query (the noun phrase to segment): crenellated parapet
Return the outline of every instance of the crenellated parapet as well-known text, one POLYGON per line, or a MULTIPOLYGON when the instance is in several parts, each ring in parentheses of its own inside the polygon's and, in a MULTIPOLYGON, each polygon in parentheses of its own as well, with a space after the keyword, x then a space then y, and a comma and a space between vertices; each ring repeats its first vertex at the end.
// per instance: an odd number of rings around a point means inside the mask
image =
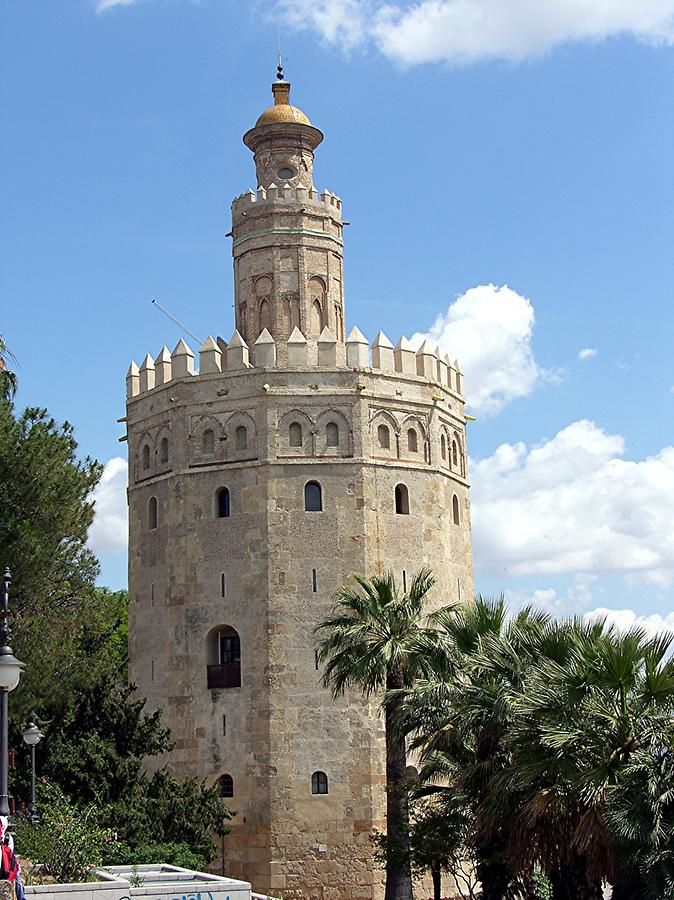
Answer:
POLYGON ((255 369, 291 369, 310 370, 333 369, 370 370, 384 374, 424 379, 463 398, 463 377, 458 360, 453 360, 426 340, 416 350, 406 337, 401 337, 395 347, 381 330, 371 344, 358 328, 354 327, 346 340, 346 365, 341 364, 344 347, 326 325, 315 343, 308 340, 296 326, 285 343, 286 352, 281 363, 275 340, 265 327, 251 348, 236 329, 228 342, 208 337, 199 350, 198 372, 195 368, 195 354, 182 337, 171 354, 164 346, 155 359, 148 353, 139 368, 133 360, 127 374, 127 398, 131 399, 170 382, 185 378, 217 375, 255 369))
POLYGON ((299 186, 295 187, 286 183, 279 185, 272 183, 266 188, 260 185, 255 192, 251 188, 232 200, 232 212, 233 216, 246 211, 255 204, 258 211, 270 204, 277 204, 292 203, 295 209, 297 203, 305 203, 316 204, 316 206, 329 207, 329 211, 332 216, 341 219, 342 207, 342 199, 326 188, 320 194, 313 184, 310 188, 299 186))

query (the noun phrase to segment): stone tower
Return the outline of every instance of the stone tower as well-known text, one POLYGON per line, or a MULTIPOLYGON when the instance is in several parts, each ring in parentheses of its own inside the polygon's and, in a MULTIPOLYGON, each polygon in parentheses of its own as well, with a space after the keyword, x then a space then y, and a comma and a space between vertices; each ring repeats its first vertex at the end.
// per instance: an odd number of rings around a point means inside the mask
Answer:
POLYGON ((224 871, 251 881, 255 890, 296 898, 380 898, 382 876, 372 860, 371 830, 385 827, 383 726, 378 708, 355 693, 337 701, 319 684, 313 627, 330 612, 333 593, 355 572, 369 574, 392 568, 402 587, 421 566, 431 565, 439 582, 434 595, 438 603, 473 595, 463 389, 459 366, 426 343, 415 349, 403 336, 395 347, 381 331, 371 345, 356 327, 344 338, 342 202, 328 190, 318 193, 313 184, 314 152, 324 137, 289 100, 290 86, 279 73, 272 105, 243 138, 254 154, 258 187, 235 199, 232 206, 236 329, 228 342, 207 339, 200 349, 198 375, 193 352, 183 340, 128 371, 130 675, 151 709, 161 708, 176 744, 167 761, 175 774, 216 780, 237 815, 224 845, 224 871))

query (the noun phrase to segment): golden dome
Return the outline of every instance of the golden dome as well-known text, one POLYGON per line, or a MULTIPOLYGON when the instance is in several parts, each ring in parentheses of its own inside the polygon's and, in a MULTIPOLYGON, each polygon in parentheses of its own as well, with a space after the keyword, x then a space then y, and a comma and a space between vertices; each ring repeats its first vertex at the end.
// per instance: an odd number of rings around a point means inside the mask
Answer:
POLYGON ((257 121, 255 127, 268 124, 289 123, 311 126, 310 119, 299 109, 289 104, 290 84, 284 80, 282 66, 279 62, 277 80, 272 86, 275 104, 263 112, 257 121))
POLYGON ((255 127, 268 124, 283 123, 293 123, 311 126, 309 118, 298 108, 287 104, 277 104, 264 111, 257 120, 255 127))

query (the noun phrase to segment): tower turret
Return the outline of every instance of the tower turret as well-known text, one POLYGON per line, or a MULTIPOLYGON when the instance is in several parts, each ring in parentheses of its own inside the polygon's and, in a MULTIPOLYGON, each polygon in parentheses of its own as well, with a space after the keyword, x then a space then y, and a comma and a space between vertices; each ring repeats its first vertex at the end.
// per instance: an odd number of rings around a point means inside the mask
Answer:
POLYGON ((310 344, 310 359, 314 361, 317 340, 326 326, 338 340, 337 360, 344 361, 343 248, 341 199, 326 190, 319 194, 313 183, 314 152, 324 137, 302 111, 289 103, 290 87, 279 65, 278 79, 272 86, 275 103, 258 118, 255 126, 244 135, 244 143, 253 151, 257 178, 257 191, 250 190, 235 200, 232 207, 232 228, 235 286, 236 327, 251 347, 266 327, 276 342, 280 363, 287 359, 286 342, 295 326, 304 334, 310 344))

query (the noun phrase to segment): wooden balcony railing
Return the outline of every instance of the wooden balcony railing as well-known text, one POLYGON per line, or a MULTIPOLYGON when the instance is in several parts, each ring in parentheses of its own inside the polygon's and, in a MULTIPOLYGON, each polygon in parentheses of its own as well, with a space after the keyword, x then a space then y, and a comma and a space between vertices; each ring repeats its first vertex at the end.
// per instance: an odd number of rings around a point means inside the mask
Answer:
POLYGON ((241 666, 240 662, 233 662, 224 664, 210 665, 207 666, 207 685, 209 689, 232 688, 241 686, 241 666))

